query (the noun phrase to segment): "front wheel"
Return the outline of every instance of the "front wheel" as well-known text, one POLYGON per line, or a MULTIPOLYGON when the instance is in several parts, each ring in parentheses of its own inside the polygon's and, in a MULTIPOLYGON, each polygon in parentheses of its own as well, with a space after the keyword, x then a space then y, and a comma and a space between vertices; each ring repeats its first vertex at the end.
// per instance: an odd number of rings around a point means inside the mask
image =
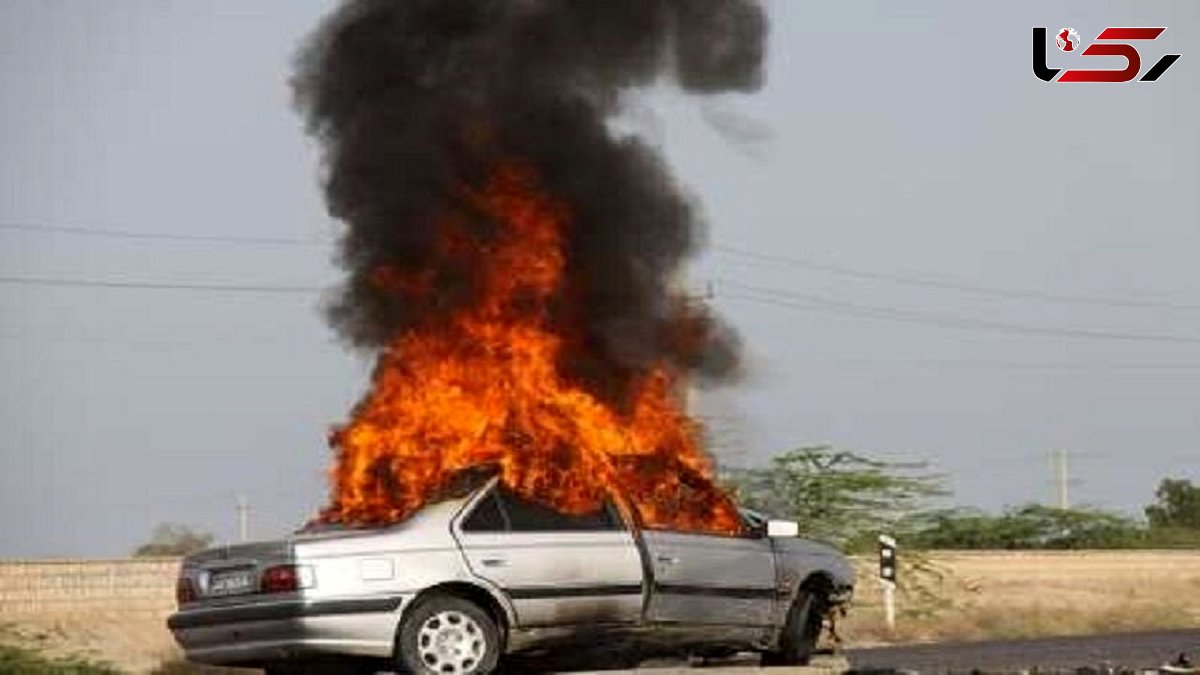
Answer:
POLYGON ((807 665, 815 652, 819 640, 828 606, 826 599, 818 593, 802 589, 798 593, 787 615, 787 620, 780 637, 777 650, 763 653, 763 665, 807 665))
POLYGON ((488 612, 468 600, 448 595, 435 595, 422 600, 409 611, 401 626, 398 644, 400 665, 409 673, 416 675, 485 675, 495 670, 501 652, 500 633, 495 622, 488 612))

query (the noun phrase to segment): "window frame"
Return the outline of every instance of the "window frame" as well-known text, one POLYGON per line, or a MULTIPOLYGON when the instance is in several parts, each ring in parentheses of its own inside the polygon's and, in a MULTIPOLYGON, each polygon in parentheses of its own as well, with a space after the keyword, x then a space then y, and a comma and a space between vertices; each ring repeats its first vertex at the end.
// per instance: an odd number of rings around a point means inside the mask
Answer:
POLYGON ((631 532, 631 524, 627 521, 618 505, 610 498, 605 500, 600 511, 582 517, 563 514, 536 502, 521 497, 496 481, 467 506, 466 510, 459 516, 456 529, 463 534, 472 535, 561 533, 582 534, 631 532), (593 518, 603 512, 606 523, 604 527, 563 527, 522 529, 515 525, 514 518, 507 504, 511 498, 540 509, 544 509, 558 520, 568 523, 574 519, 589 517, 593 518), (501 518, 503 529, 470 529, 468 524, 471 519, 488 500, 492 500, 501 518))
POLYGON ((495 490, 489 488, 477 499, 471 504, 459 521, 458 528, 461 532, 469 534, 502 534, 512 532, 511 523, 507 513, 495 490), (471 520, 484 506, 486 502, 491 502, 500 518, 499 529, 474 529, 469 526, 471 520))

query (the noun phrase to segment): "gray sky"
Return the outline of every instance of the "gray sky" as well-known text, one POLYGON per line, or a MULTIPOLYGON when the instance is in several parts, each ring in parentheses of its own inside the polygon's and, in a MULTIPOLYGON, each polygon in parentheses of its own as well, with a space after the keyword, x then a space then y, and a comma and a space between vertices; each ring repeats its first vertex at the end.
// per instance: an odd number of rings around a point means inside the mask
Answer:
MULTIPOLYGON (((747 464, 801 443, 825 441, 872 455, 927 460, 951 477, 958 502, 992 508, 1051 497, 1047 452, 1060 447, 1073 451, 1074 501, 1135 512, 1164 475, 1200 478, 1200 223, 1196 192, 1200 6, 1187 2, 833 2, 821 4, 774 0, 769 83, 758 95, 699 100, 663 88, 631 99, 625 124, 662 145, 684 184, 705 203, 713 247, 690 271, 694 286, 712 285, 717 305, 743 333, 751 371, 744 384, 703 395, 699 407, 716 428, 721 456, 747 464), (1076 85, 1042 83, 1030 73, 1030 26, 1075 27, 1086 42, 1108 25, 1169 26, 1162 38, 1142 48, 1145 69, 1163 52, 1184 54, 1156 84, 1076 85)), ((340 275, 330 262, 335 232, 320 203, 316 152, 290 107, 287 79, 297 42, 333 3, 328 1, 7 0, 0 5, 0 277, 328 288, 340 275), (116 238, 18 229, 13 226, 101 228, 170 235, 179 239, 116 238), (317 244, 243 243, 188 240, 194 235, 309 240, 317 244)), ((312 515, 324 498, 325 434, 364 389, 368 362, 340 348, 320 316, 320 294, 50 286, 0 281, 0 556, 121 555, 139 543, 158 521, 180 521, 232 537, 236 494, 250 497, 254 535, 276 534, 312 515)), ((1085 66, 1081 57, 1050 50, 1051 66, 1085 66)))

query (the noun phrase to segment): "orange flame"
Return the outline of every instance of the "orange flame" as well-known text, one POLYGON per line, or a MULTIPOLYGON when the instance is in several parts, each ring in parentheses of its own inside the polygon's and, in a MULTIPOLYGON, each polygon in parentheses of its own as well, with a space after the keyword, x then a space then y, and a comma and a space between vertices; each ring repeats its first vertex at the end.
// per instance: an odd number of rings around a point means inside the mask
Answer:
MULTIPOLYGON (((564 339, 548 327, 550 308, 563 297, 564 264, 563 235, 570 222, 566 207, 543 193, 536 171, 525 163, 507 161, 494 169, 483 187, 462 190, 463 205, 484 214, 497 230, 483 245, 467 237, 463 220, 446 216, 439 225, 438 256, 447 261, 469 260, 483 290, 470 306, 398 336, 379 357, 370 392, 358 403, 349 422, 330 435, 336 454, 330 505, 322 512, 322 520, 353 525, 376 525, 401 521, 440 493, 462 470, 485 465, 495 467, 502 482, 515 492, 568 513, 581 514, 597 510, 610 495, 620 496, 649 527, 730 533, 742 529, 735 506, 714 482, 712 465, 700 446, 700 428, 682 410, 677 399, 678 375, 664 365, 652 368, 635 383, 631 406, 618 411, 577 384, 567 381, 557 370, 564 339)), ((429 292, 433 271, 415 274, 380 269, 372 282, 397 293, 429 292)))

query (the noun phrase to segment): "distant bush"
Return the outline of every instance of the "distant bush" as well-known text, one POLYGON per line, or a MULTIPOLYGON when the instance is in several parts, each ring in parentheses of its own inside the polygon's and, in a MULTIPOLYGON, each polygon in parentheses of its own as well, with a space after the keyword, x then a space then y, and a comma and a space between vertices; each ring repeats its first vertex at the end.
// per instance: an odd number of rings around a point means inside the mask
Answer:
POLYGON ((157 526, 151 536, 150 540, 133 551, 135 557, 183 556, 209 547, 214 539, 213 535, 197 531, 187 526, 173 523, 165 523, 157 526))
POLYGON ((1168 527, 1159 527, 1151 526, 1147 532, 1146 547, 1151 548, 1176 549, 1200 549, 1200 529, 1194 528, 1168 527))
POLYGON ((1200 534, 1200 486, 1194 486, 1189 480, 1173 479, 1168 478, 1161 482, 1156 492, 1157 502, 1145 508, 1145 513, 1152 529, 1173 530, 1192 530, 1200 534))
POLYGON ((1061 509, 1034 504, 1009 509, 997 515, 963 509, 938 512, 924 516, 924 523, 909 534, 910 544, 929 549, 1112 549, 1147 548, 1200 548, 1200 488, 1185 480, 1164 479, 1156 492, 1158 502, 1145 508, 1148 523, 1098 509, 1061 509))
POLYGON ((910 535, 910 543, 922 548, 943 549, 1112 549, 1146 547, 1149 539, 1147 530, 1137 522, 1119 515, 1093 509, 1061 509, 1034 504, 1029 504, 994 515, 968 510, 947 511, 930 515, 922 527, 910 535))
POLYGON ((993 514, 971 509, 931 510, 930 502, 946 495, 941 476, 928 473, 924 464, 884 462, 826 445, 805 446, 773 457, 765 468, 726 468, 721 476, 742 504, 771 515, 797 520, 802 536, 829 542, 855 553, 873 550, 877 533, 894 534, 907 550, 956 549, 1085 549, 1200 548, 1200 487, 1187 480, 1164 478, 1156 492, 1157 501, 1144 509, 1147 521, 1093 508, 1061 509, 1032 503, 993 514))

